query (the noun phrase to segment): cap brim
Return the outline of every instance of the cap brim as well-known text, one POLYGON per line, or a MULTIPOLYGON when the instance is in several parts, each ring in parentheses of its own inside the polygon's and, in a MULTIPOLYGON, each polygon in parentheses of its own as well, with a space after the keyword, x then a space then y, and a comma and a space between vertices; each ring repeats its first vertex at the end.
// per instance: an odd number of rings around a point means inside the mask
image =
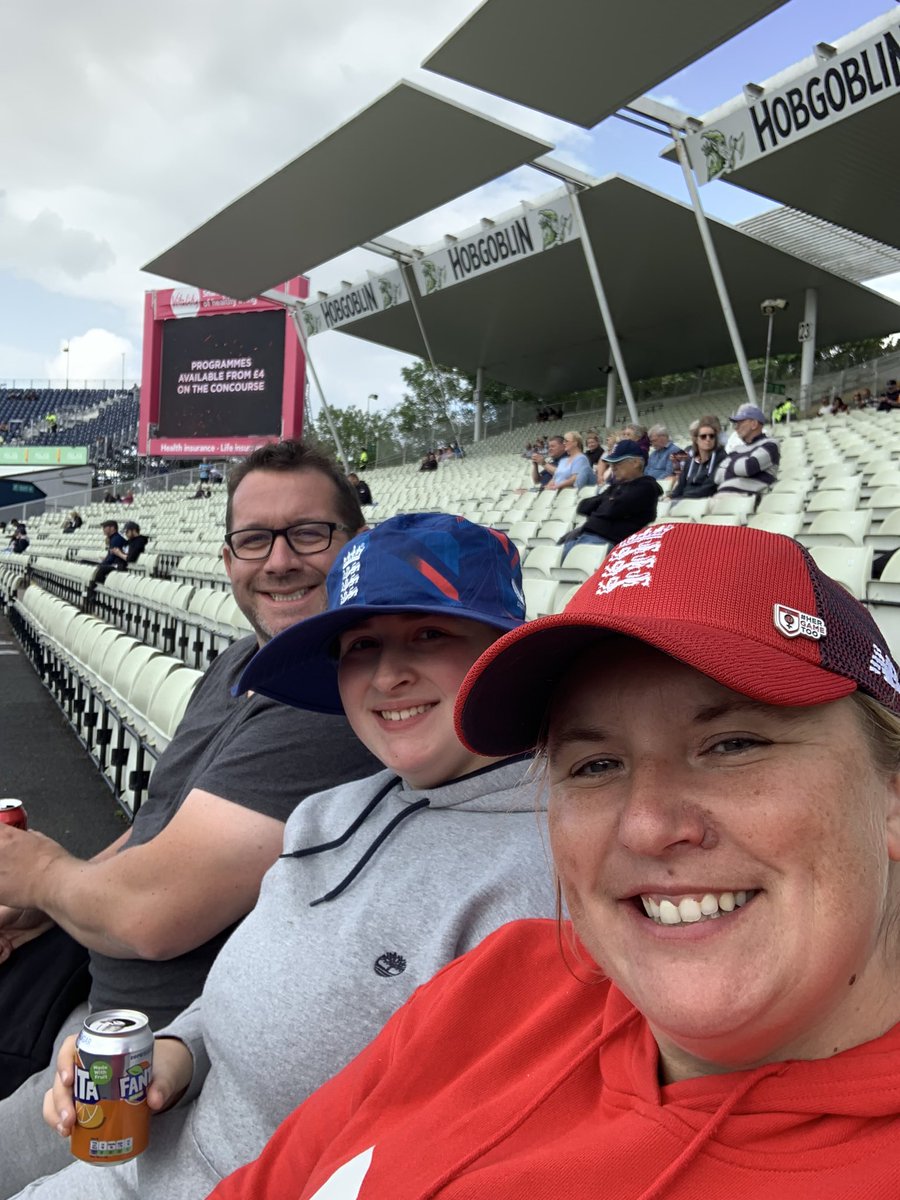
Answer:
POLYGON ((470 619, 505 632, 516 628, 521 623, 513 618, 488 618, 482 611, 443 607, 432 609, 421 606, 348 605, 344 608, 322 613, 298 623, 279 634, 259 650, 253 657, 233 690, 236 696, 251 691, 288 705, 310 711, 339 716, 344 712, 337 683, 337 659, 333 651, 335 640, 344 631, 374 617, 408 613, 470 619))
POLYGON ((681 622, 674 626, 671 618, 570 617, 564 613, 538 619, 504 636, 484 652, 463 681, 456 704, 456 731, 465 747, 478 754, 497 758, 533 749, 538 742, 553 695, 564 676, 574 667, 573 681, 578 679, 577 659, 608 636, 629 636, 655 647, 731 689, 754 700, 773 705, 803 707, 836 700, 857 690, 855 682, 752 639, 699 622, 681 622))
POLYGON ((643 459, 643 455, 624 455, 613 457, 608 457, 605 455, 601 456, 601 461, 608 463, 613 464, 631 459, 643 459))

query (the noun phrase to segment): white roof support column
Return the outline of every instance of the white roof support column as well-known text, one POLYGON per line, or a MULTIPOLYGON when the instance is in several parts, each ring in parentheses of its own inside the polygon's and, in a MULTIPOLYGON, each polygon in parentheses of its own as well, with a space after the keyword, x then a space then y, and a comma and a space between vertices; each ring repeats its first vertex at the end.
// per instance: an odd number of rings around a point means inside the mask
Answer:
POLYGON ((483 422, 484 392, 483 388, 484 372, 482 366, 478 366, 476 370, 476 376, 475 395, 474 434, 473 438, 474 442, 480 442, 483 438, 483 422))
POLYGON ((802 410, 808 406, 811 398, 816 347, 816 332, 818 301, 818 292, 816 288, 811 287, 806 289, 803 321, 798 332, 798 339, 801 343, 801 358, 800 391, 798 408, 802 410))
POLYGON ((628 374, 592 245, 583 216, 576 185, 567 180, 566 185, 570 195, 573 213, 588 271, 600 312, 615 367, 621 381, 623 393, 631 420, 635 422, 639 420, 628 374))
POLYGON ((615 368, 611 367, 608 371, 607 376, 606 407, 606 419, 605 423, 608 430, 612 430, 615 426, 615 417, 617 386, 617 376, 615 368))
POLYGON ((754 404, 758 403, 756 393, 737 323, 701 202, 682 133, 670 125, 670 131, 692 203, 701 239, 738 364, 748 401, 754 404))

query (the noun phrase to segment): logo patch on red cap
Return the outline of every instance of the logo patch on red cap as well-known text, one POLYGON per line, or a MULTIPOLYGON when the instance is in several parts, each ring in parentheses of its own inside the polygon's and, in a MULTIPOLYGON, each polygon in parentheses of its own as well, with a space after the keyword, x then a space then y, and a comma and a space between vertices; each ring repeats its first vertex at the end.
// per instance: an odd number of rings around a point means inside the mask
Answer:
POLYGON ((826 635, 827 631, 824 621, 816 615, 808 614, 796 609, 780 604, 775 604, 773 610, 773 618, 776 629, 785 636, 789 638, 800 636, 813 640, 818 640, 826 635))

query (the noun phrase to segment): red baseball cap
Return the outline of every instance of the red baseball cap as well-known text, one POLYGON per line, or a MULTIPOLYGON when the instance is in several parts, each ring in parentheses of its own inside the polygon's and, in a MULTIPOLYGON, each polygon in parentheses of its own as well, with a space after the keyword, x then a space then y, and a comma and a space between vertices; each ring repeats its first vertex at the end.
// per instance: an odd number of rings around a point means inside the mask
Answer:
POLYGON ((456 731, 468 749, 485 756, 505 756, 534 748, 556 686, 568 671, 576 672, 584 652, 603 637, 618 634, 645 642, 743 695, 773 705, 808 706, 835 700, 860 689, 900 716, 900 676, 882 634, 866 609, 839 584, 821 571, 804 547, 787 537, 744 527, 663 523, 647 527, 613 547, 596 573, 582 585, 562 613, 535 620, 501 637, 475 663, 464 680, 456 704, 456 731))

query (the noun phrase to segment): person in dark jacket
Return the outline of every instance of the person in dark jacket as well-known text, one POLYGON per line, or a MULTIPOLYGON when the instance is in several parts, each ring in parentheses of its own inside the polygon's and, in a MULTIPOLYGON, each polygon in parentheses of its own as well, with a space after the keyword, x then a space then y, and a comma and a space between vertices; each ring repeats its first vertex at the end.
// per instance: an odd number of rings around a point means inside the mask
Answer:
POLYGON ((573 546, 580 544, 613 545, 655 520, 658 501, 663 492, 656 480, 644 474, 645 458, 638 443, 630 439, 622 439, 601 460, 613 466, 613 483, 598 496, 581 500, 576 511, 586 518, 585 522, 565 537, 564 559, 573 546))
POLYGON ((711 420, 704 418, 692 434, 692 450, 687 460, 682 463, 680 473, 671 493, 672 501, 682 498, 706 498, 716 493, 715 471, 726 453, 719 443, 719 430, 711 420))

